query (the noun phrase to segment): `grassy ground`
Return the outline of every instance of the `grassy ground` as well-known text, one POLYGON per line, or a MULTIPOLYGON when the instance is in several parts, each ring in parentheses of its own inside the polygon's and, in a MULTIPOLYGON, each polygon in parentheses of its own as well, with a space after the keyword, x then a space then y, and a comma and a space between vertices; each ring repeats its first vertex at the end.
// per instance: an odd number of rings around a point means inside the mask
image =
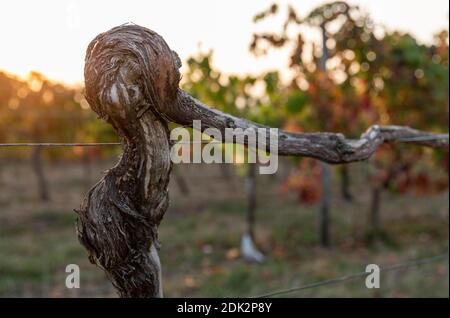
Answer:
MULTIPOLYGON (((221 166, 183 165, 180 170, 191 186, 189 196, 183 196, 175 184, 171 184, 171 204, 160 228, 161 252, 165 296, 207 297, 218 296, 226 297, 259 295, 268 291, 306 284, 364 270, 367 264, 375 263, 381 266, 442 253, 448 249, 449 237, 448 218, 449 194, 424 197, 384 195, 382 206, 383 232, 381 239, 373 240, 367 226, 368 192, 364 187, 364 180, 354 179, 353 190, 361 195, 356 202, 350 203, 341 200, 335 187, 332 214, 332 249, 318 248, 317 225, 317 206, 299 205, 293 196, 280 194, 280 179, 262 175, 258 181, 257 244, 269 256, 264 264, 249 264, 240 259, 238 249, 245 226, 245 191, 243 178, 237 175, 227 181, 222 180, 221 166)), ((8 163, 0 167, 0 297, 116 297, 115 293, 102 271, 90 264, 85 251, 77 241, 74 226, 76 215, 71 211, 78 207, 84 192, 112 162, 103 162, 93 165, 91 181, 86 180, 82 166, 75 164, 54 164, 46 167, 52 200, 46 203, 38 200, 34 176, 28 164, 8 163), (81 271, 81 289, 65 289, 65 266, 72 263, 79 264, 81 271)), ((290 297, 449 297, 448 262, 440 262, 406 270, 382 273, 380 290, 366 290, 363 279, 342 284, 312 289, 286 295, 290 297)), ((352 173, 358 176, 366 168, 365 163, 352 166, 352 173)))

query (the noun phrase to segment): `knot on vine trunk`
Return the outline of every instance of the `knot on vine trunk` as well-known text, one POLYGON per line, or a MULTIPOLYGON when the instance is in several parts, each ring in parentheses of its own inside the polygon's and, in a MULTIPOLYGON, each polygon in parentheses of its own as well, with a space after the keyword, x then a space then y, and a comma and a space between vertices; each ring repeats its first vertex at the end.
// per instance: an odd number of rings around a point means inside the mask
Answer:
POLYGON ((166 108, 172 106, 176 99, 180 78, 179 69, 181 62, 177 54, 170 49, 162 37, 155 32, 137 25, 122 25, 100 34, 89 44, 86 54, 84 75, 86 87, 86 97, 92 109, 117 128, 124 126, 122 122, 136 121, 142 115, 142 111, 150 110, 165 119, 166 108))

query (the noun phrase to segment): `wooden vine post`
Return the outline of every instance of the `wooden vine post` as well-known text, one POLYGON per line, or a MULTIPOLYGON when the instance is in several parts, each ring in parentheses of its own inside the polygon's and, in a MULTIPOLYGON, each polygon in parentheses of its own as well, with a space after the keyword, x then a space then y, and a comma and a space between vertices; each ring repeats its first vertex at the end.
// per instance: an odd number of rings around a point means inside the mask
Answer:
MULTIPOLYGON (((123 152, 119 161, 89 192, 78 211, 77 231, 80 242, 88 251, 90 261, 104 270, 121 297, 162 297, 161 267, 158 255, 158 227, 169 204, 168 186, 171 169, 169 132, 168 125, 170 121, 183 125, 192 125, 192 120, 201 120, 202 129, 217 128, 224 134, 225 128, 257 129, 264 126, 214 110, 198 101, 179 88, 181 62, 176 53, 171 50, 161 36, 151 30, 135 25, 122 25, 99 35, 88 46, 85 63, 85 81, 86 97, 92 109, 104 120, 113 126, 120 138, 123 152)), ((311 157, 330 163, 345 163, 368 159, 382 142, 425 135, 425 133, 405 127, 393 126, 384 127, 373 126, 358 140, 348 140, 342 134, 326 133, 289 133, 280 130, 277 134, 279 155, 294 155, 311 157)), ((436 147, 448 147, 448 135, 435 140, 415 141, 419 144, 436 147)), ((271 139, 268 132, 265 143, 269 145, 271 139)), ((242 137, 244 145, 248 141, 242 137)))

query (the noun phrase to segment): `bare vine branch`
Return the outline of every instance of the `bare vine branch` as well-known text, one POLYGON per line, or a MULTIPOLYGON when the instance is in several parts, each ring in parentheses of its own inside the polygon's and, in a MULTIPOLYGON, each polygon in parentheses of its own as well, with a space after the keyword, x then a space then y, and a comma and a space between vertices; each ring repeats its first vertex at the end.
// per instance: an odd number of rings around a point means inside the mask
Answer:
MULTIPOLYGON (((295 133, 279 131, 278 136, 278 155, 304 156, 315 158, 330 163, 349 163, 368 159, 382 143, 395 141, 412 143, 422 146, 441 148, 448 148, 449 140, 448 134, 436 134, 422 131, 403 126, 385 126, 373 125, 358 139, 347 139, 343 134, 326 132, 308 133, 295 133), (423 138, 424 136, 433 138, 423 138)), ((193 120, 201 120, 203 128, 213 127, 223 131, 227 128, 256 129, 269 127, 227 114, 212 108, 208 107, 185 92, 180 90, 178 94, 178 103, 167 115, 174 121, 180 124, 187 125, 191 124, 193 120)), ((266 144, 270 146, 270 139, 268 134, 266 144)))

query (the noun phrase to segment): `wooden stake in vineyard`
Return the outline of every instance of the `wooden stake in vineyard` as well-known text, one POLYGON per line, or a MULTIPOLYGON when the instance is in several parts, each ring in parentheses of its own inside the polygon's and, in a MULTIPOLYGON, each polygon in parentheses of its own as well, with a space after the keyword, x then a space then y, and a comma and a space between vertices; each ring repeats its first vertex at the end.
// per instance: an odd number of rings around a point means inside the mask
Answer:
MULTIPOLYGON (((91 42, 87 50, 85 69, 86 97, 91 107, 101 118, 114 127, 121 140, 123 152, 119 161, 88 193, 78 212, 77 228, 79 240, 88 251, 90 261, 104 270, 121 297, 162 297, 161 267, 158 255, 158 228, 169 203, 168 186, 171 169, 169 132, 168 123, 173 122, 187 126, 192 125, 193 120, 202 120, 202 129, 218 128, 224 137, 225 128, 258 129, 264 126, 212 109, 195 99, 179 88, 181 62, 176 53, 170 49, 162 37, 151 30, 135 25, 122 25, 99 35, 91 42)), ((278 154, 312 157, 328 163, 346 163, 368 159, 381 143, 419 136, 435 136, 406 127, 392 126, 385 127, 373 126, 357 140, 346 139, 342 134, 326 133, 300 133, 278 132, 278 154)), ((416 144, 435 147, 448 147, 448 135, 432 138, 412 140, 416 144)), ((267 133, 265 144, 269 145, 270 137, 267 133)), ((237 139, 246 144, 247 138, 237 139)))
POLYGON ((259 251, 255 244, 255 224, 256 222, 255 217, 257 205, 256 199, 257 197, 257 163, 248 163, 247 166, 246 186, 247 198, 246 225, 246 231, 241 239, 241 254, 242 258, 248 261, 262 263, 265 258, 263 253, 259 251))
MULTIPOLYGON (((332 185, 332 174, 331 167, 327 163, 321 162, 321 184, 322 192, 320 200, 319 219, 319 235, 320 243, 322 247, 330 247, 330 209, 332 194, 331 183, 332 185)), ((326 74, 326 63, 328 59, 329 55, 327 45, 327 40, 328 40, 326 28, 326 20, 320 26, 322 37, 322 54, 320 60, 319 66, 322 71, 326 74)))
POLYGON ((50 196, 48 188, 48 182, 45 175, 43 166, 42 151, 42 147, 37 146, 32 148, 31 160, 31 164, 34 172, 36 176, 37 186, 40 200, 45 201, 50 201, 50 196))

